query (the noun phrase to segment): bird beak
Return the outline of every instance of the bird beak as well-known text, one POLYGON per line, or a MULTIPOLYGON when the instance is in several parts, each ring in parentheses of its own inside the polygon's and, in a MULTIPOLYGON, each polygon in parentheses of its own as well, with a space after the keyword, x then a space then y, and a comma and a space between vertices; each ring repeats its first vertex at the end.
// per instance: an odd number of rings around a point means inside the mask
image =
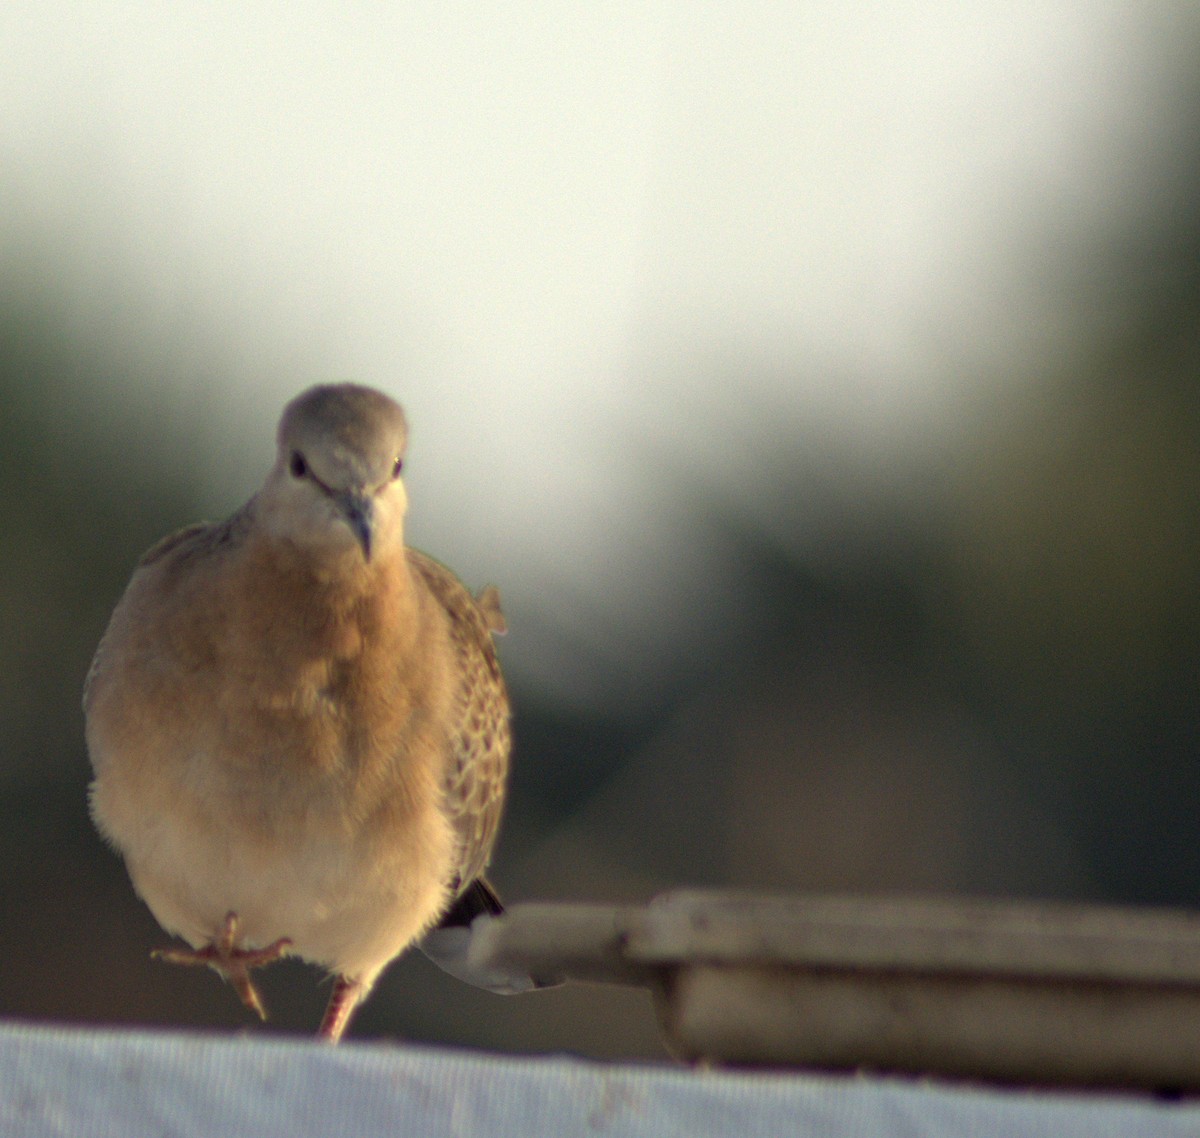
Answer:
POLYGON ((375 508, 373 499, 368 495, 352 491, 346 491, 335 495, 334 501, 362 548, 365 560, 369 562, 371 558, 375 508))

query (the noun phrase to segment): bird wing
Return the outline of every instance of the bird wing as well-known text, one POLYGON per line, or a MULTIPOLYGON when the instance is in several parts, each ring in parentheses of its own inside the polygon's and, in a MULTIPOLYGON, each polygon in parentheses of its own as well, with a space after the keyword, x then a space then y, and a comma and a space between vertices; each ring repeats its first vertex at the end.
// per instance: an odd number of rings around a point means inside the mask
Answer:
MULTIPOLYGON (((242 540, 249 523, 252 500, 224 521, 216 523, 200 522, 190 524, 162 538, 147 550, 138 561, 136 570, 169 558, 182 563, 195 556, 204 557, 226 546, 235 545, 242 540)), ((86 712, 90 706, 94 687, 99 682, 104 668, 106 647, 110 635, 107 630, 95 652, 85 679, 83 693, 83 705, 86 712)))
POLYGON ((457 659, 459 681, 453 731, 453 751, 445 781, 445 803, 459 842, 454 888, 459 894, 481 876, 488 863, 497 835, 503 806, 511 745, 508 698, 492 640, 492 632, 503 628, 498 593, 493 586, 481 593, 482 603, 476 600, 449 569, 423 553, 409 549, 410 564, 440 602, 448 616, 452 646, 457 659))

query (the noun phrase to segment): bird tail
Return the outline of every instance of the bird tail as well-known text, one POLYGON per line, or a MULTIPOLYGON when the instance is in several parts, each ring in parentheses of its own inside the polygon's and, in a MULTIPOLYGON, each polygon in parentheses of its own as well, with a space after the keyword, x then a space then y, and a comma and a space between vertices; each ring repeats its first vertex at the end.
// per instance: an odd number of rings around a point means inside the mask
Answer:
POLYGON ((465 887, 442 917, 436 928, 443 929, 460 927, 469 928, 476 917, 485 914, 492 917, 500 916, 505 912, 504 907, 494 887, 484 877, 478 877, 465 887))
POLYGON ((483 969, 472 963, 469 953, 472 935, 489 922, 504 915, 504 907, 492 885, 483 877, 474 880, 463 889, 439 922, 418 944, 421 951, 444 971, 471 985, 500 994, 514 994, 542 988, 558 986, 562 980, 537 978, 529 975, 483 969))

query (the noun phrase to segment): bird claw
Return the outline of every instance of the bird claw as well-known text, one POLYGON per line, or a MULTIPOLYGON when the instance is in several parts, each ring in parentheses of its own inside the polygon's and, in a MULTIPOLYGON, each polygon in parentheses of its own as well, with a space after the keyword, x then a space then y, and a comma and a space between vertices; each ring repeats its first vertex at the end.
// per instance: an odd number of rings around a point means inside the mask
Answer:
POLYGON ((243 1004, 263 1021, 267 1018, 262 1001, 250 977, 250 970, 273 962, 285 955, 292 942, 290 938, 281 938, 269 945, 258 949, 241 949, 236 946, 238 920, 237 913, 229 912, 226 917, 220 935, 207 945, 198 949, 185 949, 173 947, 155 950, 151 954, 152 958, 179 965, 211 967, 232 984, 243 1004))

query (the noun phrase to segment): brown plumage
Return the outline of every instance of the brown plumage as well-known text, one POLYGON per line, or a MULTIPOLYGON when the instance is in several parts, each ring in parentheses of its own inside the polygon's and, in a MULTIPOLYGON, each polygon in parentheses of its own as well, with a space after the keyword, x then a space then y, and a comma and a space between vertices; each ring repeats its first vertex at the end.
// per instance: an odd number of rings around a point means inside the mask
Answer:
POLYGON ((398 404, 368 388, 342 385, 313 388, 287 406, 279 426, 277 459, 261 490, 230 519, 215 525, 193 525, 163 540, 144 556, 112 617, 84 687, 88 743, 95 773, 91 801, 96 826, 124 856, 134 886, 163 926, 193 946, 162 953, 169 961, 211 964, 234 982, 245 1003, 261 1012, 247 971, 288 951, 327 968, 338 978, 321 1033, 334 1042, 384 966, 443 917, 459 895, 494 896, 480 880, 494 844, 502 810, 510 744, 508 701, 491 637, 505 626, 494 587, 474 598, 446 567, 403 544, 406 493, 400 475, 408 428, 398 404))

